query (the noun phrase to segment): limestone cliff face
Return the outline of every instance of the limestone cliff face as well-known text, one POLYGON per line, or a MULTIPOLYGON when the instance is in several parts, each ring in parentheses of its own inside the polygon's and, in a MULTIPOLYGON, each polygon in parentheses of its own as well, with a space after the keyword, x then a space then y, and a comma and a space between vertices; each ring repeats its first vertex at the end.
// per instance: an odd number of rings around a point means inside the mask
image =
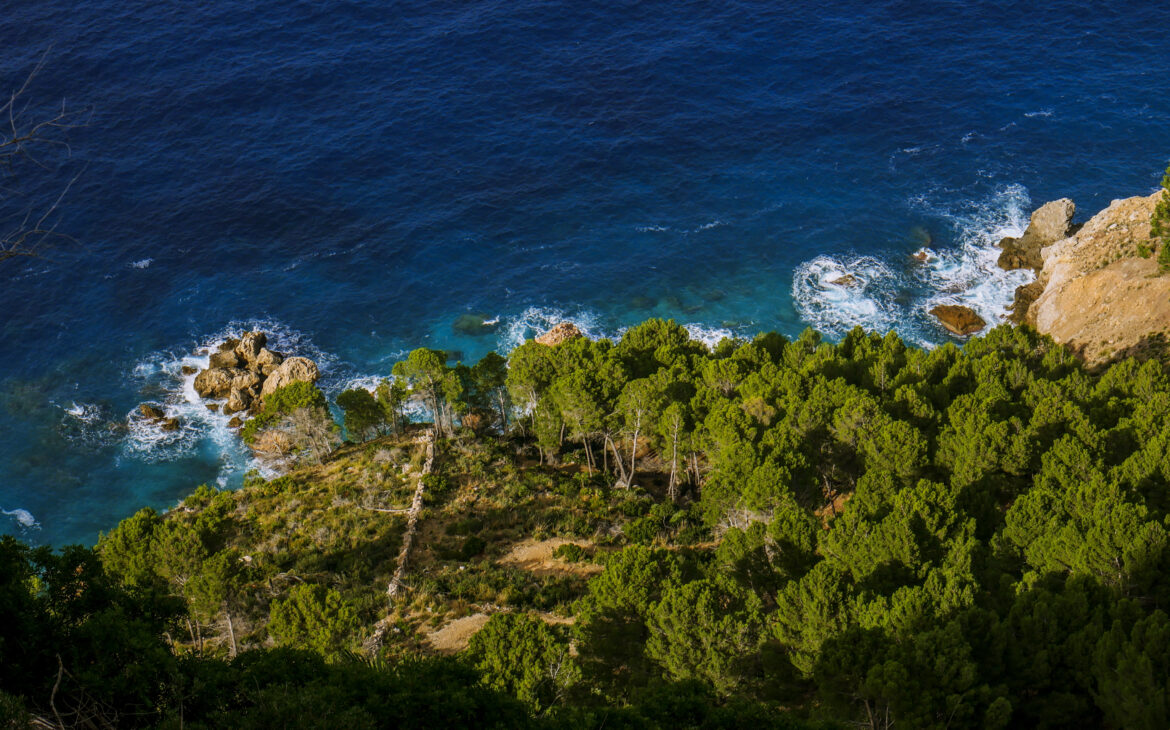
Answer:
POLYGON ((1164 351, 1170 331, 1170 275, 1160 276, 1156 259, 1148 253, 1156 248, 1150 239, 1150 216, 1162 191, 1149 196, 1117 200, 1086 223, 1076 233, 1040 250, 1043 266, 1036 281, 1017 292, 1016 317, 1078 351, 1089 364, 1100 364, 1119 356, 1148 354, 1164 351))

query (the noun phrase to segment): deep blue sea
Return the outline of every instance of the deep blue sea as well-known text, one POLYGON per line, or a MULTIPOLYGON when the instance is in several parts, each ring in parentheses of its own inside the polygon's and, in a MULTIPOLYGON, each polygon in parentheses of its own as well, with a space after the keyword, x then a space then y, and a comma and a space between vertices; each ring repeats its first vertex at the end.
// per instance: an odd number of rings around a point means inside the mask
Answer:
POLYGON ((87 126, 69 132, 70 158, 27 187, 43 196, 76 178, 60 209, 59 230, 70 234, 42 259, 0 263, 0 529, 40 544, 88 543, 142 505, 166 508, 201 482, 237 486, 249 464, 220 417, 191 401, 179 368, 215 340, 256 325, 277 335, 277 347, 318 358, 328 392, 377 379, 412 345, 459 350, 468 361, 493 348, 505 350, 561 319, 573 319, 594 335, 611 335, 649 316, 673 317, 707 340, 771 329, 794 335, 811 324, 834 336, 859 323, 927 346, 947 339, 925 310, 941 301, 967 302, 995 322, 1024 276, 996 270, 994 241, 1022 229, 1032 208, 1054 197, 1073 197, 1082 220, 1114 199, 1153 191, 1170 156, 1170 11, 1165 2, 871 2, 859 3, 464 1, 427 3, 107 0, 6 0, 0 7, 0 92, 16 87, 44 53, 45 63, 27 95, 34 113, 62 103, 89 111, 87 126), (185 423, 172 435, 126 418, 145 399, 163 403, 185 423), (458 335, 451 325, 468 312, 499 322, 489 335, 458 335), (827 283, 848 272, 865 284, 851 290, 827 283), (917 266, 908 255, 926 244, 937 258, 917 266))

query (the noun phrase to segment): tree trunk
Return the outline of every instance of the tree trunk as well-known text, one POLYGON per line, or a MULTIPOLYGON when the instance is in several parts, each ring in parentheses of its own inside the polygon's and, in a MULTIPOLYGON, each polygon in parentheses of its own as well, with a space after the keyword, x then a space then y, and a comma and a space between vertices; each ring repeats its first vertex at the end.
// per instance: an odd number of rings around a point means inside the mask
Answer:
POLYGON ((628 481, 620 453, 618 451, 615 444, 610 436, 606 433, 605 440, 606 444, 611 448, 615 459, 615 465, 618 471, 619 484, 625 485, 628 489, 628 481))
POLYGON ((237 656, 238 652, 238 647, 234 630, 234 626, 230 611, 225 609, 225 612, 231 645, 231 651, 230 656, 233 658, 237 656))
POLYGON ((585 450, 586 456, 587 469, 590 476, 593 474, 593 457, 591 448, 588 437, 582 436, 582 442, 585 450))
POLYGON ((676 426, 672 433, 671 446, 671 468, 668 489, 668 495, 672 503, 677 501, 677 472, 678 450, 678 430, 676 426))
POLYGON ((636 454, 639 434, 640 432, 640 418, 638 423, 633 432, 633 443, 631 447, 631 464, 629 472, 630 481, 632 482, 636 474, 636 454))

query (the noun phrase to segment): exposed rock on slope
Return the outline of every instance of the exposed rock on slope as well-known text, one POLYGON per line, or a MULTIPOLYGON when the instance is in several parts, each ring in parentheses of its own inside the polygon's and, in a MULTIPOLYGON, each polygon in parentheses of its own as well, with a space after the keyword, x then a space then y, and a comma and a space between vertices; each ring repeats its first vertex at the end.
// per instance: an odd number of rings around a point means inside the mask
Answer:
POLYGON ((1030 324, 1060 342, 1071 345, 1090 364, 1100 364, 1119 356, 1147 354, 1152 348, 1161 349, 1170 330, 1170 276, 1160 276, 1150 237, 1150 217, 1162 191, 1149 196, 1117 200, 1092 218, 1078 232, 1040 250, 1043 267, 1036 282, 1018 289, 1012 319, 1030 324))
POLYGON ((548 346, 555 346, 572 339, 581 336, 581 330, 570 322, 562 322, 553 327, 551 330, 535 338, 535 342, 548 346))
POLYGON ((1027 268, 1038 272, 1042 267, 1041 249, 1065 238, 1070 232, 1072 218, 1075 213, 1075 203, 1070 199, 1065 198, 1047 203, 1033 213, 1025 233, 1019 238, 1004 238, 999 244, 1003 251, 998 260, 999 267, 1009 270, 1027 268))

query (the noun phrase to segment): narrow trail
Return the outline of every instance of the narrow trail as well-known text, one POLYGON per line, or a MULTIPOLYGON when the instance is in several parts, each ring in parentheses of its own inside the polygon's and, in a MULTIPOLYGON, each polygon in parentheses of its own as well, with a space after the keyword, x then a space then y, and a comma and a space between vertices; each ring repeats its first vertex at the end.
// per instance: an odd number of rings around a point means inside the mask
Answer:
POLYGON ((387 589, 387 595, 392 602, 403 589, 403 580, 407 571, 409 559, 418 525, 418 518, 423 506, 425 491, 425 477, 431 473, 433 467, 434 455, 435 434, 433 429, 427 432, 426 438, 426 459, 421 472, 417 480, 417 485, 408 517, 407 525, 398 557, 396 569, 387 589))
MULTIPOLYGON (((417 478, 417 485, 409 512, 406 529, 403 535, 403 541, 398 555, 396 568, 387 588, 386 594, 391 603, 406 589, 404 580, 409 566, 409 560, 418 528, 419 518, 424 502, 426 483, 425 477, 432 472, 434 462, 436 437, 434 429, 429 429, 422 439, 426 445, 426 458, 422 469, 417 478)), ((386 616, 377 623, 374 632, 363 646, 367 654, 373 655, 378 651, 391 624, 390 617, 386 616)))

